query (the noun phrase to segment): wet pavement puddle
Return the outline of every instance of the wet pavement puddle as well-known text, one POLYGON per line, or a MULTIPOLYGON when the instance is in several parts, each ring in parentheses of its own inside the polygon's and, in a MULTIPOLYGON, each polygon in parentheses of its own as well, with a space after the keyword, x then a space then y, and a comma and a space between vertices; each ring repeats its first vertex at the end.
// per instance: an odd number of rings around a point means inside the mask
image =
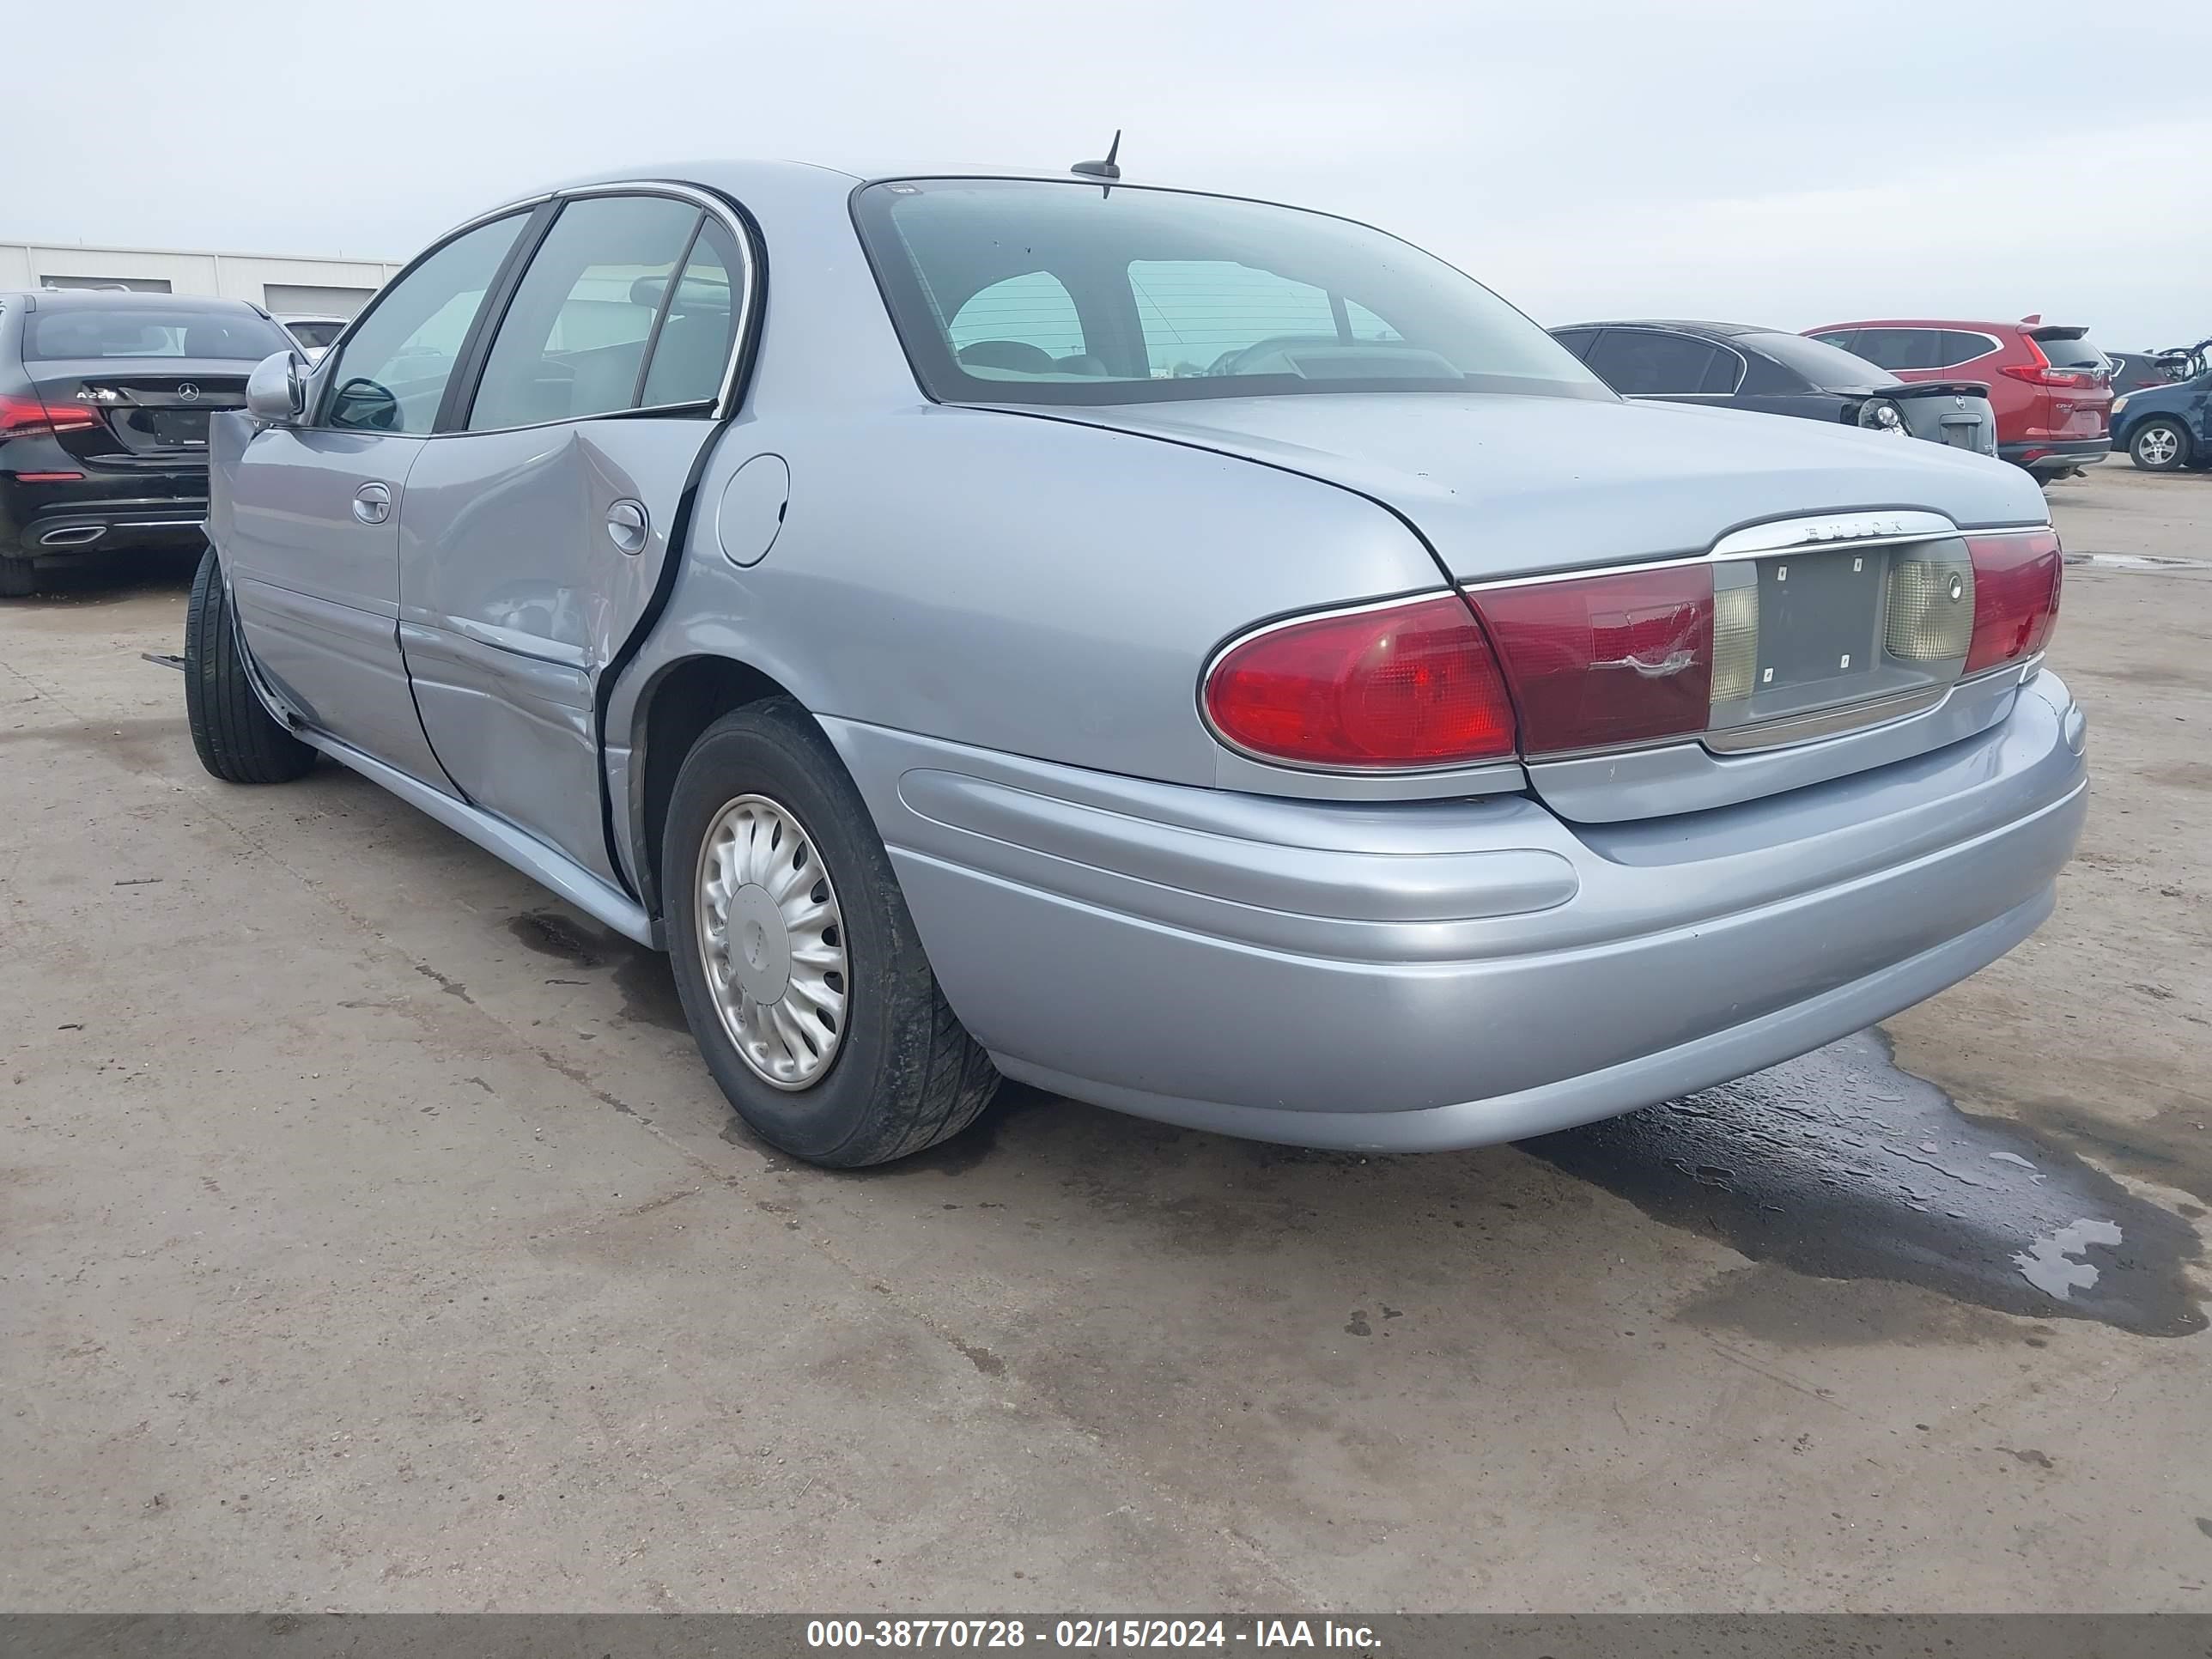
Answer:
POLYGON ((2093 1165, 2010 1123, 1961 1111, 1939 1087, 1895 1066, 1887 1036, 1868 1030, 1780 1067, 1627 1115, 1522 1143, 1522 1151, 1628 1200, 1653 1218, 1723 1241, 1751 1259, 1820 1278, 1904 1282, 2008 1315, 2092 1319, 2143 1335, 2187 1335, 2208 1324, 2185 1270, 2201 1254, 2196 1232, 2184 1218, 2134 1194, 2093 1165))

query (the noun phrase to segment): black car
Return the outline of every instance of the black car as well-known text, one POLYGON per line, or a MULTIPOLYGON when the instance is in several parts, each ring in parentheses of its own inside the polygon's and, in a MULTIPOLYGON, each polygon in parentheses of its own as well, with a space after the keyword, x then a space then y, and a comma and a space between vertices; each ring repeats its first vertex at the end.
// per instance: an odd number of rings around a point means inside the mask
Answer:
POLYGON ((0 596, 20 597, 37 591, 41 568, 121 548, 198 542, 208 503, 207 436, 210 411, 243 407, 246 380, 255 362, 294 343, 267 313, 245 302, 127 291, 0 292, 0 596))
POLYGON ((2189 378, 2185 357, 2179 352, 2106 352, 2111 366, 2111 390, 2118 396, 2171 385, 2189 378))
POLYGON ((1982 454, 1996 453, 1996 426, 1985 386, 1976 382, 1908 382, 1849 352, 1798 335, 1753 325, 1672 320, 1593 323, 1555 329, 1551 332, 1623 396, 1705 404, 1850 424, 1935 441, 1982 454))

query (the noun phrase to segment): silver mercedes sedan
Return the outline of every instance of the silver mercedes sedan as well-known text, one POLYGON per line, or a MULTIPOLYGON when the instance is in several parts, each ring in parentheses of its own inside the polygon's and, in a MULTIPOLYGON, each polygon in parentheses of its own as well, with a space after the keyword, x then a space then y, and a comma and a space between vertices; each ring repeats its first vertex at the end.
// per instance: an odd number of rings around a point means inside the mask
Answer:
POLYGON ((620 173, 506 204, 454 229, 394 280, 318 363, 272 356, 214 430, 210 542, 188 615, 188 712, 202 761, 232 783, 281 782, 327 756, 375 781, 630 939, 666 951, 704 1060, 745 1123, 775 1147, 828 1166, 892 1160, 959 1132, 1005 1077, 1174 1124, 1318 1146, 1402 1152, 1502 1141, 1619 1113, 1781 1062, 1929 996, 2017 945, 2045 917, 2085 815, 2084 718, 2043 657, 2058 604, 2062 555, 2034 483, 2002 463, 1881 432, 1620 399, 1530 320, 1452 267, 1378 230, 1316 211, 1076 173, 854 173, 798 164, 707 163, 620 173))

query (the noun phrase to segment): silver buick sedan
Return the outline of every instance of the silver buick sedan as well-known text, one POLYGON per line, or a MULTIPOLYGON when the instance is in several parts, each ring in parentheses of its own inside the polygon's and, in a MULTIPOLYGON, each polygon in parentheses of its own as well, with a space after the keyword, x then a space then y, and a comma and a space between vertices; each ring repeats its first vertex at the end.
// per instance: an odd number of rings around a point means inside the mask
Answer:
POLYGON ((296 778, 322 753, 367 775, 631 939, 666 951, 705 1063, 744 1121, 775 1147, 828 1166, 892 1160, 959 1132, 1005 1077, 1168 1122, 1285 1142, 1396 1152, 1498 1142, 1628 1110, 1789 1059, 1929 996, 2012 948, 2045 917, 2085 815, 2084 718, 2042 657, 2058 604, 2062 556, 2035 483, 2002 463, 1887 434, 1618 398, 1531 321, 1450 266, 1376 229, 1296 208, 1076 174, 848 173, 797 164, 709 163, 622 173, 507 204, 453 230, 393 281, 317 364, 272 356, 214 430, 210 544, 188 615, 188 712, 206 768, 238 784, 296 778))

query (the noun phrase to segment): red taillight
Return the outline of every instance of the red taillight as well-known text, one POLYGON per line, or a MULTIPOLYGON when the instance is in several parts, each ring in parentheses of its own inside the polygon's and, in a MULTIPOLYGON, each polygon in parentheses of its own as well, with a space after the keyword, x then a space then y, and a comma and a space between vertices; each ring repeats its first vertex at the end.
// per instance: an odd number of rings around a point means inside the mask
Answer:
POLYGON ((2032 656, 2045 648, 2054 628, 2058 609, 2063 573, 2063 555, 2056 531, 2045 529, 2023 534, 1966 537, 1974 576, 1974 621, 1964 673, 1970 674, 2032 656))
POLYGON ((2028 365, 2005 365, 1999 369, 2002 374, 2028 384, 2046 388, 2081 388, 2094 386, 2096 377, 2089 372, 2056 369, 2045 363, 2028 365))
POLYGON ((1711 714, 1715 593, 1711 566, 1688 565, 1486 589, 1473 597, 1497 647, 1520 708, 1522 752, 1534 754, 1599 747, 1704 731, 1711 714))
POLYGON ((1358 769, 1423 769, 1511 757, 1515 751, 1514 712, 1495 658, 1468 606, 1456 595, 1443 595, 1279 624, 1242 640, 1220 655, 1207 675, 1203 693, 1206 713, 1222 738, 1254 755, 1296 765, 1358 769))
POLYGON ((58 409, 52 408, 37 398, 0 394, 0 439, 21 436, 49 435, 65 431, 97 427, 101 422, 98 412, 86 405, 65 405, 58 409))
POLYGON ((1999 373, 2030 385, 2049 389, 2083 388, 2096 385, 2097 372, 2054 368, 2038 341, 2030 337, 2023 342, 2034 360, 2031 363, 2001 366, 1999 373))

